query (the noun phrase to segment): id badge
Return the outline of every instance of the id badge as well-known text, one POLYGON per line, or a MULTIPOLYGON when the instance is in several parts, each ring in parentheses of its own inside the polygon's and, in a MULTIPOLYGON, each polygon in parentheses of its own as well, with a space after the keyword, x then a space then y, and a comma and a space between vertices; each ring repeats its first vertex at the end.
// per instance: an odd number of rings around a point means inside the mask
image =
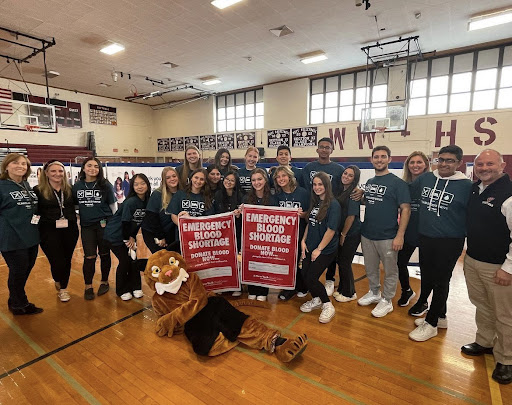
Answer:
POLYGON ((56 221, 56 228, 58 229, 63 228, 67 228, 68 226, 68 220, 66 218, 62 218, 57 220, 56 221))
POLYGON ((33 215, 31 220, 31 224, 37 225, 38 224, 40 220, 40 216, 38 215, 33 215))
POLYGON ((103 228, 105 228, 107 223, 108 222, 104 219, 100 220, 100 226, 103 228))

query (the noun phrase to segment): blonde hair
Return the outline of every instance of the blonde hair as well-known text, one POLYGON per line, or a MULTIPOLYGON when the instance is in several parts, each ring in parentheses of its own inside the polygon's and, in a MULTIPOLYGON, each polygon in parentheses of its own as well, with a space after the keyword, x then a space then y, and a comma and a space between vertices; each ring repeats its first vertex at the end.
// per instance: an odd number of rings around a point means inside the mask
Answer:
POLYGON ((278 174, 278 173, 283 172, 288 176, 290 180, 289 185, 290 183, 290 191, 293 192, 297 187, 297 181, 293 172, 289 167, 285 166, 278 166, 275 170, 273 176, 272 175, 274 182, 274 186, 276 193, 276 194, 282 191, 281 187, 277 184, 276 178, 278 174))
POLYGON ((258 156, 258 160, 259 158, 259 152, 258 148, 254 146, 249 146, 251 147, 248 147, 244 156, 248 156, 247 155, 250 151, 254 151, 258 156))
POLYGON ((10 178, 7 170, 7 166, 11 163, 18 160, 21 157, 25 159, 27 164, 27 170, 22 179, 26 181, 30 175, 31 173, 31 164, 29 159, 25 156, 21 154, 15 153, 9 153, 4 159, 0 167, 0 173, 1 171, 0 178, 2 180, 6 180, 10 178))
POLYGON ((64 175, 61 182, 61 189, 65 196, 65 198, 69 198, 71 195, 71 188, 67 180, 66 172, 65 167, 60 161, 50 161, 45 164, 42 171, 40 172, 39 181, 38 187, 41 194, 46 200, 50 200, 53 194, 52 187, 50 184, 47 172, 50 167, 54 165, 58 165, 62 167, 64 171, 64 175))
POLYGON ((160 186, 157 190, 161 192, 162 196, 161 202, 162 206, 161 210, 165 210, 172 199, 173 194, 171 193, 167 187, 166 180, 166 175, 169 171, 173 171, 176 175, 178 179, 178 184, 177 188, 179 189, 179 175, 175 168, 173 167, 164 167, 162 171, 161 178, 161 184, 160 186))
POLYGON ((412 175, 409 169, 408 165, 411 159, 416 156, 420 156, 424 162, 426 166, 424 173, 430 171, 430 164, 429 160, 425 154, 426 153, 424 153, 420 151, 414 151, 407 157, 404 163, 403 174, 403 180, 407 183, 411 183, 412 181, 412 175))

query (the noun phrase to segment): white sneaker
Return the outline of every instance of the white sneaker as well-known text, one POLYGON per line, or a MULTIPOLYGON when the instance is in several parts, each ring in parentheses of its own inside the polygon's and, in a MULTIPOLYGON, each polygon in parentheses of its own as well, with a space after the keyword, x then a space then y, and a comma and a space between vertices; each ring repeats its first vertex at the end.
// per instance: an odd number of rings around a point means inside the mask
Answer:
MULTIPOLYGON (((448 325, 447 318, 438 318, 438 322, 437 327, 443 329, 447 329, 448 325)), ((414 322, 416 326, 420 326, 421 325, 425 322, 425 318, 419 318, 414 321, 414 322)))
POLYGON ((257 296, 256 299, 258 301, 264 302, 267 301, 267 296, 257 296))
POLYGON ((142 290, 136 290, 134 291, 133 292, 133 297, 138 298, 142 298, 144 295, 142 290))
POLYGON ((308 294, 308 292, 297 292, 297 297, 300 298, 306 297, 308 294))
POLYGON ((371 314, 375 317, 380 318, 385 316, 389 313, 393 311, 393 307, 392 302, 384 298, 382 298, 377 305, 371 312, 371 314))
POLYGON ((358 300, 358 304, 362 306, 367 306, 374 303, 379 303, 381 299, 381 294, 380 290, 378 294, 374 294, 371 290, 358 300))
POLYGON ((332 303, 331 302, 327 302, 327 303, 322 304, 322 309, 321 313, 319 317, 319 322, 324 324, 330 322, 334 316, 335 314, 335 309, 332 303))
POLYGON ((61 302, 65 302, 69 301, 71 297, 70 296, 69 292, 65 289, 60 289, 58 294, 58 298, 59 298, 61 302))
POLYGON ((238 297, 242 295, 242 292, 240 291, 235 291, 233 292, 232 293, 232 297, 238 297))
POLYGON ((424 322, 411 332, 409 334, 410 339, 414 340, 415 341, 422 342, 428 340, 433 337, 437 336, 438 332, 438 328, 436 327, 431 326, 428 322, 424 322))
POLYGON ((256 300, 256 295, 250 295, 252 294, 248 295, 248 299, 251 300, 256 300))
POLYGON ((303 312, 310 312, 313 310, 322 308, 322 303, 319 297, 316 297, 304 303, 300 306, 300 310, 303 312))
POLYGON ((357 299, 357 294, 354 293, 351 297, 347 297, 336 291, 333 294, 334 299, 339 302, 349 302, 353 300, 357 299))
POLYGON ((124 301, 127 301, 132 299, 133 298, 132 293, 128 292, 123 294, 119 297, 124 301))
POLYGON ((334 281, 330 280, 326 280, 325 282, 325 286, 326 292, 328 296, 332 296, 333 295, 335 284, 334 286, 334 281))

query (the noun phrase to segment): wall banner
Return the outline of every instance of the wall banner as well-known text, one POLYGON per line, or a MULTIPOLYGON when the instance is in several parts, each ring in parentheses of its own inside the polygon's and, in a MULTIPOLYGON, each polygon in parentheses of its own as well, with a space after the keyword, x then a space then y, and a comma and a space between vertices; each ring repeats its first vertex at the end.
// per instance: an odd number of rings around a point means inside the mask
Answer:
POLYGON ((200 150, 215 150, 217 149, 216 142, 216 136, 214 135, 201 135, 200 138, 200 150))
POLYGON ((243 132, 241 133, 236 133, 237 147, 237 149, 246 149, 251 146, 255 146, 256 143, 255 138, 256 137, 255 132, 243 132))
POLYGON ((169 138, 170 144, 170 150, 171 152, 176 151, 184 151, 184 141, 183 137, 175 137, 173 138, 169 138))
POLYGON ((224 148, 230 150, 236 149, 235 148, 235 134, 233 133, 220 133, 222 134, 217 134, 217 148, 219 149, 224 148))
POLYGON ((267 130, 267 140, 268 148, 277 148, 281 145, 285 145, 289 147, 290 145, 290 129, 277 129, 273 130, 267 130))
POLYGON ((89 104, 89 111, 90 123, 109 125, 117 126, 117 110, 115 107, 111 107, 93 104, 89 104))
POLYGON ((259 206, 244 204, 242 226, 242 283, 281 289, 294 289, 295 285, 298 231, 299 227, 299 218, 298 211, 286 208, 259 206))
POLYGON ((293 128, 291 131, 292 143, 292 147, 304 147, 317 146, 317 139, 318 127, 304 127, 302 128, 293 128))
POLYGON ((182 254, 188 265, 190 272, 194 272, 200 277, 206 290, 218 292, 240 290, 240 281, 236 247, 235 220, 233 212, 211 216, 193 217, 179 217, 179 226, 180 241, 182 248, 182 254))
POLYGON ((184 139, 184 144, 186 148, 189 145, 193 145, 200 149, 199 138, 199 136, 185 136, 184 139))
POLYGON ((170 152, 170 139, 168 138, 158 138, 157 140, 158 152, 170 152))

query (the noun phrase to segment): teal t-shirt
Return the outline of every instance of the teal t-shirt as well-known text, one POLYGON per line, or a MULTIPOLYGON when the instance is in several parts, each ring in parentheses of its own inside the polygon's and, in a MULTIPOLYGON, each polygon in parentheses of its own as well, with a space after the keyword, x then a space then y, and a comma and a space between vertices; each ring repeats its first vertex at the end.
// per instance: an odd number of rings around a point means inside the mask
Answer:
POLYGON ((110 242, 114 245, 121 245, 123 242, 123 227, 129 227, 131 236, 136 235, 140 227, 145 216, 147 201, 142 200, 137 196, 132 196, 121 204, 120 208, 108 222, 104 232, 104 239, 110 242))
POLYGON ((190 216, 197 217, 201 216, 214 215, 214 210, 213 201, 210 208, 207 208, 205 204, 203 195, 201 194, 188 193, 180 189, 173 197, 167 208, 167 211, 172 214, 178 215, 182 211, 188 212, 190 216))
POLYGON ((102 220, 112 216, 110 205, 117 201, 116 200, 111 183, 106 180, 105 188, 100 188, 97 182, 86 182, 83 180, 79 180, 73 187, 73 196, 75 203, 79 208, 80 222, 82 226, 92 225, 102 220))
POLYGON ((345 221, 348 216, 354 216, 354 220, 351 227, 345 236, 348 237, 355 235, 361 232, 360 210, 361 202, 352 200, 349 196, 348 201, 347 213, 344 217, 340 222, 340 232, 344 225, 345 221))
POLYGON ((238 172, 240 189, 242 192, 242 194, 246 194, 250 191, 251 187, 251 175, 253 170, 249 170, 244 167, 238 170, 238 172))
POLYGON ((321 222, 316 219, 319 209, 320 203, 311 210, 308 220, 308 228, 306 240, 306 245, 310 253, 317 248, 324 236, 325 232, 329 229, 334 230, 335 234, 327 246, 323 249, 322 253, 328 255, 334 253, 337 249, 339 242, 339 227, 341 216, 341 208, 337 200, 333 199, 330 204, 325 217, 321 222))
POLYGON ((332 191, 334 195, 338 195, 341 189, 341 177, 345 169, 343 166, 335 162, 330 162, 326 164, 322 164, 317 161, 315 161, 307 164, 302 170, 303 186, 310 194, 312 185, 312 179, 314 175, 318 172, 325 172, 329 177, 331 181, 332 187, 332 191))
POLYGON ((409 189, 407 183, 392 173, 381 176, 376 176, 368 180, 365 186, 364 194, 366 202, 365 215, 361 230, 361 234, 366 238, 372 240, 387 240, 395 238, 398 230, 398 210, 401 204, 410 203, 411 201, 409 189))
POLYGON ((32 190, 28 182, 24 181, 20 184, 10 180, 0 180, 0 252, 5 252, 32 247, 40 243, 38 225, 36 224, 31 224, 32 217, 37 211, 37 204, 38 200, 37 196, 32 190))

